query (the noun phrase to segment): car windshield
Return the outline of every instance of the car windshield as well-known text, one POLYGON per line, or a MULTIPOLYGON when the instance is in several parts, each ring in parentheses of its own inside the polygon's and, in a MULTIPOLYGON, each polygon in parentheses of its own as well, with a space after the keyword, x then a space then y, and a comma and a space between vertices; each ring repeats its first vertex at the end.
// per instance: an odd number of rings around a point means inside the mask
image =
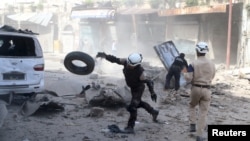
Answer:
POLYGON ((34 42, 33 38, 17 36, 12 36, 0 35, 0 56, 9 56, 16 57, 14 56, 23 57, 32 57, 36 56, 35 46, 35 42, 34 42))

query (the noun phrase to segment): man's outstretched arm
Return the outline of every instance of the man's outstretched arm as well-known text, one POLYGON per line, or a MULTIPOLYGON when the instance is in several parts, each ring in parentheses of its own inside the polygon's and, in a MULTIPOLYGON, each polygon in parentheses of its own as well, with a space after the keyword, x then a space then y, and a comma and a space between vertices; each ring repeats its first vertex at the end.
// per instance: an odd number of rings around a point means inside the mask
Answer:
POLYGON ((107 53, 102 52, 98 52, 96 56, 96 58, 100 57, 98 58, 104 58, 108 61, 112 63, 123 64, 124 64, 125 60, 126 59, 118 58, 116 56, 105 54, 107 53))

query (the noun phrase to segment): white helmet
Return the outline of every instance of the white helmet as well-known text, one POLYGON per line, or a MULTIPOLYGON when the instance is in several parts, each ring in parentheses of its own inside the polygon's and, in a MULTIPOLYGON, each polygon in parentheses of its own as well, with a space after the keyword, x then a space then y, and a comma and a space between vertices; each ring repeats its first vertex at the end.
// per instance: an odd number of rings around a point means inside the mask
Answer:
POLYGON ((135 66, 141 64, 142 60, 142 55, 138 53, 133 53, 129 55, 127 59, 128 64, 132 66, 135 66))
POLYGON ((209 51, 208 46, 206 42, 199 42, 196 46, 196 50, 200 53, 207 53, 209 51))

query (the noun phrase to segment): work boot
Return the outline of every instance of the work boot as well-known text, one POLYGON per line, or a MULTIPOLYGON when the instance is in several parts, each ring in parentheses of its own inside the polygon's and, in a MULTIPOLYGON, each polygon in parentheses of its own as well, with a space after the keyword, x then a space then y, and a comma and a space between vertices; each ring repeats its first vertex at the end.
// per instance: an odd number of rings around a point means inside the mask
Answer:
POLYGON ((124 133, 126 133, 130 134, 134 133, 134 131, 133 127, 128 126, 124 128, 124 133))
POLYGON ((196 132, 196 125, 194 124, 190 124, 190 132, 196 132))
POLYGON ((196 141, 205 141, 205 139, 200 136, 197 136, 196 139, 196 141))
POLYGON ((152 113, 154 123, 155 122, 157 122, 157 119, 159 112, 158 110, 154 110, 152 113))

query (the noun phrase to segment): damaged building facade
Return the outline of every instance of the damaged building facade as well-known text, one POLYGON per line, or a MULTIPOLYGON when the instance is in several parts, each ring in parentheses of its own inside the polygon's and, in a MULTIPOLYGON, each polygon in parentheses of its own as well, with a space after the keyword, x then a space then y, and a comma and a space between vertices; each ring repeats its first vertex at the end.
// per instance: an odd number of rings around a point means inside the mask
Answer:
MULTIPOLYGON (((249 54, 248 29, 248 16, 248 10, 249 4, 248 0, 242 1, 233 1, 232 6, 231 31, 230 42, 228 42, 228 23, 230 11, 229 10, 229 3, 221 3, 213 5, 204 5, 188 7, 170 8, 147 8, 135 7, 119 8, 115 7, 111 4, 98 7, 93 6, 88 8, 83 5, 77 6, 71 1, 67 1, 61 2, 57 0, 49 4, 44 3, 44 8, 35 13, 41 13, 44 11, 51 12, 53 16, 46 20, 50 16, 43 16, 45 20, 46 25, 33 23, 27 19, 21 22, 21 27, 31 27, 36 31, 41 32, 41 42, 45 52, 67 53, 73 50, 80 50, 88 52, 93 55, 99 51, 104 51, 110 53, 113 40, 117 41, 117 45, 120 52, 127 53, 136 50, 148 55, 152 54, 153 46, 159 43, 172 40, 180 52, 185 52, 189 58, 194 58, 194 47, 196 42, 200 40, 208 42, 210 47, 210 52, 209 57, 213 59, 216 63, 225 63, 228 58, 227 52, 229 43, 230 49, 230 54, 229 59, 231 65, 236 65, 240 67, 247 67, 250 62, 249 54), (91 49, 86 51, 87 47, 91 49)), ((5 9, 2 18, 2 24, 11 24, 18 27, 18 22, 17 17, 13 19, 13 15, 20 14, 20 10, 10 12, 5 9)))
POLYGON ((231 65, 235 65, 238 67, 247 67, 249 64, 249 47, 247 35, 248 35, 247 28, 250 25, 247 25, 248 21, 247 9, 248 1, 244 1, 244 3, 239 2, 235 3, 228 3, 215 5, 194 7, 190 7, 179 9, 162 10, 158 13, 160 17, 161 16, 165 16, 167 20, 166 31, 166 40, 171 39, 175 41, 179 50, 183 52, 187 52, 191 54, 195 53, 189 49, 198 41, 207 41, 210 47, 209 57, 217 63, 225 63, 229 61, 231 65), (230 5, 232 9, 230 14, 230 5), (231 22, 228 21, 231 19, 231 22), (229 52, 229 54, 226 53, 229 52))
MULTIPOLYGON (((164 41, 173 40, 180 52, 185 52, 189 58, 194 58, 195 56, 194 48, 197 41, 204 41, 208 42, 210 49, 209 57, 217 63, 226 63, 228 46, 228 30, 229 8, 229 3, 210 6, 198 6, 175 9, 148 9, 132 8, 115 10, 113 14, 112 20, 107 19, 103 20, 94 20, 90 17, 86 17, 82 18, 79 16, 81 22, 79 22, 81 32, 88 34, 90 33, 90 28, 86 29, 86 25, 82 26, 83 21, 88 21, 87 25, 92 26, 92 35, 90 36, 95 47, 96 47, 96 51, 108 51, 111 47, 112 40, 117 40, 121 51, 125 53, 127 49, 131 51, 135 50, 150 54, 152 50, 153 46, 164 41), (146 52, 147 48, 151 51, 146 52)), ((246 18, 244 15, 246 11, 245 3, 233 3, 232 6, 230 51, 230 64, 244 67, 249 63, 249 59, 247 53, 249 49, 247 47, 246 40, 242 37, 244 30, 243 30, 246 18)), ((88 11, 85 9, 80 9, 81 12, 88 11)), ((82 41, 82 37, 87 35, 79 35, 82 41)))
MULTIPOLYGON (((165 16, 167 20, 166 31, 166 39, 173 39, 177 44, 177 46, 181 52, 185 52, 193 56, 195 52, 192 49, 196 42, 200 41, 204 41, 208 42, 210 48, 209 57, 217 63, 225 63, 227 58, 226 54, 227 50, 228 29, 229 9, 229 4, 221 4, 219 5, 209 6, 189 7, 184 9, 168 10, 164 10, 159 12, 159 16, 165 16)), ((233 4, 233 8, 231 29, 230 56, 230 60, 231 64, 236 64, 238 59, 238 47, 239 49, 241 31, 243 3, 236 3, 238 4, 233 4)))

